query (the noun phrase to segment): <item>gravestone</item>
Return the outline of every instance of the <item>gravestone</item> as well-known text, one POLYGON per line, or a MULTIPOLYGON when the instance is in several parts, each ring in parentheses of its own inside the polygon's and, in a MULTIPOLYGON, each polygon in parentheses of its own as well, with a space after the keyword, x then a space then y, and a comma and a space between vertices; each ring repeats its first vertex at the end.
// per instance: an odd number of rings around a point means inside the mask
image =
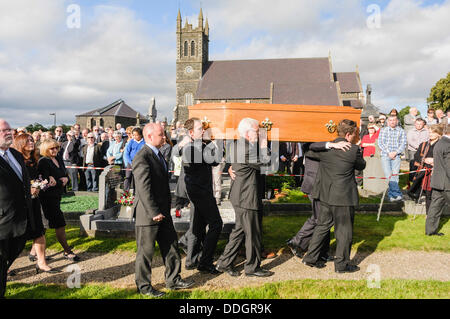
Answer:
POLYGON ((381 152, 376 141, 375 152, 374 157, 365 157, 366 167, 363 172, 363 188, 361 191, 361 195, 365 197, 371 196, 375 196, 381 194, 387 188, 388 182, 386 179, 379 179, 385 177, 384 174, 381 163, 381 152), (367 177, 376 177, 376 179, 370 179, 367 177))
POLYGON ((124 179, 120 166, 113 166, 111 165, 106 167, 100 175, 99 180, 99 210, 105 210, 113 207, 117 205, 116 201, 118 198, 118 192, 120 194, 124 179))

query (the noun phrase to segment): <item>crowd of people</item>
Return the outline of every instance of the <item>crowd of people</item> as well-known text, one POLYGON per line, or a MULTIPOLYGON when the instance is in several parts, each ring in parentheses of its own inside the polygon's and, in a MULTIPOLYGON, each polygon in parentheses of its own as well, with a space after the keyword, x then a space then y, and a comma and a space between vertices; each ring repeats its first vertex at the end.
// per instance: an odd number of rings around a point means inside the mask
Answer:
MULTIPOLYGON (((262 225, 264 189, 264 176, 260 170, 268 162, 263 157, 271 158, 271 146, 256 120, 249 118, 242 119, 237 129, 241 138, 227 146, 211 140, 200 119, 192 118, 168 129, 165 122, 150 123, 143 127, 127 127, 82 129, 77 123, 65 134, 62 127, 57 127, 54 132, 34 132, 30 135, 23 127, 13 131, 5 120, 0 119, 0 296, 5 296, 7 270, 23 249, 27 240, 34 240, 28 259, 36 262, 36 272, 58 272, 47 264, 48 258, 45 254, 45 229, 41 215, 41 209, 50 229, 55 229, 57 239, 62 246, 64 258, 75 261, 80 259, 67 243, 65 229, 66 223, 60 207, 62 196, 70 182, 72 190, 98 191, 99 169, 113 164, 124 168, 124 189, 135 189, 135 214, 137 250, 136 263, 136 285, 141 294, 159 297, 165 293, 154 289, 151 283, 151 264, 157 240, 166 269, 165 276, 167 289, 181 289, 191 287, 194 282, 180 279, 181 259, 178 248, 186 251, 186 268, 212 274, 226 273, 232 276, 240 275, 233 266, 241 245, 245 245, 246 262, 244 266, 245 276, 268 277, 274 273, 261 267, 261 259, 266 257, 262 242, 262 225), (214 265, 214 255, 223 224, 218 207, 221 203, 221 180, 225 162, 229 165, 228 172, 232 180, 229 198, 235 212, 235 224, 223 253, 214 265), (178 240, 170 213, 171 195, 169 184, 171 173, 177 178, 176 197, 176 217, 180 217, 182 207, 190 206, 190 226, 185 235, 178 240), (31 180, 45 181, 37 188, 31 180), (214 160, 205 158, 205 153, 210 154, 214 160)), ((427 200, 426 235, 444 235, 437 232, 445 202, 449 203, 450 131, 447 117, 436 111, 436 119, 418 117, 416 108, 411 108, 402 129, 395 108, 388 116, 370 117, 366 133, 360 133, 356 122, 349 120, 342 120, 337 127, 338 138, 333 141, 318 143, 281 143, 277 157, 281 168, 303 176, 295 182, 311 198, 312 216, 287 244, 296 257, 303 258, 303 264, 322 269, 325 262, 334 260, 336 273, 354 272, 360 268, 350 263, 354 211, 359 199, 355 175, 364 170, 366 163, 365 158, 374 156, 376 148, 380 150, 382 167, 389 180, 388 194, 391 201, 402 200, 402 193, 398 185, 398 174, 402 155, 411 161, 411 168, 424 171, 413 175, 408 195, 417 199, 423 193, 427 200), (330 228, 334 225, 337 244, 335 255, 329 255, 330 228), (339 187, 339 192, 329 191, 339 187)))

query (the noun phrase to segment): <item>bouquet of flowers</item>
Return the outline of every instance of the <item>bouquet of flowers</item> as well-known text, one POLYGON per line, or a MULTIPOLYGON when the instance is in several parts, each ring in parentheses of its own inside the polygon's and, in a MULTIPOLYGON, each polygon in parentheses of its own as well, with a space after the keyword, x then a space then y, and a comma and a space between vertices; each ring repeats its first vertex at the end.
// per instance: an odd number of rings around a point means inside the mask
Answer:
MULTIPOLYGON (((31 188, 35 188, 44 191, 49 187, 47 179, 43 180, 41 175, 39 175, 38 179, 32 180, 30 181, 31 185, 31 188)), ((33 199, 37 197, 37 195, 33 195, 32 197, 33 199)))
POLYGON ((128 191, 126 191, 122 193, 121 197, 117 200, 116 201, 117 204, 121 204, 123 206, 132 206, 134 202, 135 197, 132 192, 128 191))

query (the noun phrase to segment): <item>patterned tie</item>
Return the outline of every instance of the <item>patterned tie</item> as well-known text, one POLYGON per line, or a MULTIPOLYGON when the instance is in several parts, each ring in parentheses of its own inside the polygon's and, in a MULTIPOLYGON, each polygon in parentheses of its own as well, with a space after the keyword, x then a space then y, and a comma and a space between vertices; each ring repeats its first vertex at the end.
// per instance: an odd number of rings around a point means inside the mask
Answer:
POLYGON ((158 152, 158 155, 159 159, 165 170, 167 170, 167 168, 165 160, 161 153, 162 152, 158 152))
POLYGON ((7 152, 5 152, 3 156, 3 158, 7 163, 14 171, 18 177, 19 177, 21 181, 22 179, 22 175, 17 167, 12 163, 11 162, 7 154, 7 152))

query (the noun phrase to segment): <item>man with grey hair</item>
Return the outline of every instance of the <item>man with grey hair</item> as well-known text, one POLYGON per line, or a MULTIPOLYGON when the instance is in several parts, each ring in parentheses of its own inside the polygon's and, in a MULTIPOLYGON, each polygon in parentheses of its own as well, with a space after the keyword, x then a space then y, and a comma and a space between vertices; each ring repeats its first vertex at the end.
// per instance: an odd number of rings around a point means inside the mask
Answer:
POLYGON ((9 124, 4 120, 0 118, 0 208, 1 206, 0 215, 0 299, 4 299, 6 289, 7 273, 9 268, 25 247, 27 222, 32 228, 34 224, 32 220, 32 209, 30 179, 24 161, 23 156, 11 147, 13 140, 12 131, 9 124))
POLYGON ((238 130, 241 138, 230 149, 230 153, 228 159, 232 164, 235 176, 230 188, 230 200, 235 211, 236 220, 235 225, 229 237, 229 241, 225 248, 224 252, 218 260, 216 265, 216 269, 221 272, 226 272, 232 276, 239 276, 239 273, 233 269, 233 263, 237 256, 241 244, 245 239, 246 259, 244 267, 246 276, 250 276, 265 277, 273 275, 273 272, 261 268, 261 247, 262 243, 261 232, 261 226, 259 220, 259 213, 262 209, 262 195, 265 190, 260 187, 261 171, 262 162, 259 159, 258 153, 263 153, 267 154, 267 137, 261 133, 266 131, 259 132, 259 121, 249 118, 245 118, 239 123, 238 130))

